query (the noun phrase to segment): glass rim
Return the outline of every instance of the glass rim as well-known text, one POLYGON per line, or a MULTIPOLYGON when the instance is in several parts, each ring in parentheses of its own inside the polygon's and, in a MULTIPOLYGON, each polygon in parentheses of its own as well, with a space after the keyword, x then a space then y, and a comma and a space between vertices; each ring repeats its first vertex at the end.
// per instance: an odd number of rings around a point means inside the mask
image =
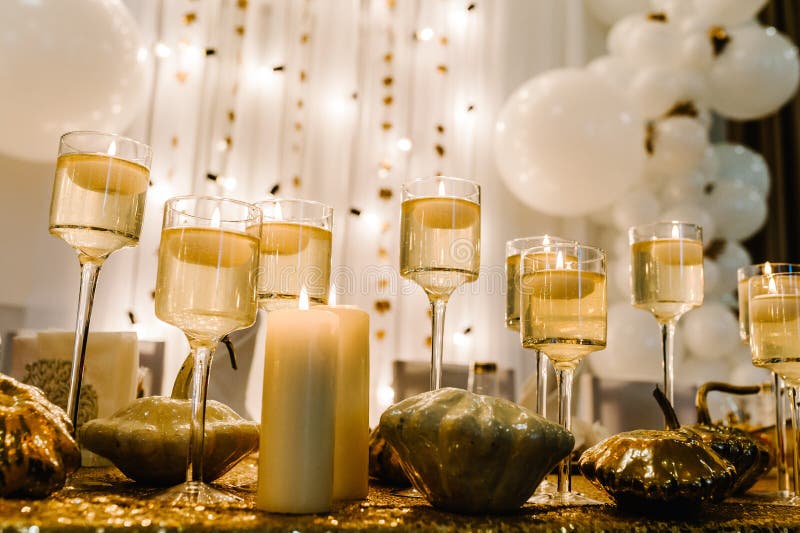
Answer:
POLYGON ((305 204, 318 206, 327 211, 327 214, 321 216, 326 217, 334 214, 334 207, 319 201, 296 198, 273 198, 258 201, 250 205, 260 208, 262 205, 272 203, 272 204, 281 203, 288 203, 305 204))
POLYGON ((412 179, 406 181, 401 184, 401 191, 406 192, 415 184, 423 183, 435 180, 441 180, 455 182, 473 186, 475 190, 473 194, 477 194, 480 196, 481 187, 479 183, 471 179, 442 175, 435 175, 433 176, 426 176, 412 179))
MULTIPOLYGON (((147 153, 147 159, 152 158, 152 147, 148 144, 143 142, 121 134, 92 130, 74 130, 62 134, 59 139, 59 143, 69 147, 79 153, 88 153, 65 140, 72 135, 92 135, 115 138, 136 145, 145 149, 147 153)), ((117 157, 128 160, 129 158, 114 155, 117 157)), ((101 153, 99 152, 87 152, 90 153, 101 153)))
POLYGON ((653 222, 631 226, 629 228, 629 232, 646 228, 653 227, 653 228, 665 225, 676 225, 687 226, 695 228, 702 231, 702 226, 697 223, 679 220, 662 220, 664 221, 653 222))
POLYGON ((521 252, 521 264, 520 268, 524 269, 525 262, 524 260, 525 256, 534 254, 538 252, 553 252, 552 248, 563 249, 584 249, 588 251, 592 251, 595 255, 594 257, 578 257, 578 264, 588 264, 600 261, 605 263, 607 259, 607 252, 603 249, 597 246, 582 244, 574 241, 572 242, 556 243, 548 245, 535 246, 526 249, 521 252))
POLYGON ((783 262, 765 261, 765 262, 742 266, 737 269, 737 281, 743 281, 759 275, 772 275, 796 273, 800 273, 800 263, 783 262), (767 274, 755 271, 762 269, 766 264, 770 264, 771 266, 782 267, 788 266, 793 267, 793 269, 767 274))
MULTIPOLYGON (((507 253, 512 248, 520 251, 521 253, 528 249, 533 247, 521 248, 515 244, 520 243, 527 240, 542 239, 546 237, 554 239, 553 244, 579 244, 577 240, 563 238, 558 236, 544 233, 546 234, 534 235, 523 237, 518 237, 513 239, 507 240, 505 244, 507 253)), ((536 245, 532 247, 539 246, 536 245)))
POLYGON ((260 221, 262 215, 261 210, 256 208, 255 204, 232 198, 209 195, 200 195, 189 194, 172 197, 166 200, 164 204, 165 210, 169 209, 183 215, 199 220, 212 220, 212 218, 187 213, 174 208, 173 205, 179 201, 188 200, 201 200, 231 203, 246 207, 251 216, 244 218, 237 218, 233 219, 227 218, 220 218, 220 222, 226 222, 230 223, 241 222, 247 222, 253 220, 260 221))

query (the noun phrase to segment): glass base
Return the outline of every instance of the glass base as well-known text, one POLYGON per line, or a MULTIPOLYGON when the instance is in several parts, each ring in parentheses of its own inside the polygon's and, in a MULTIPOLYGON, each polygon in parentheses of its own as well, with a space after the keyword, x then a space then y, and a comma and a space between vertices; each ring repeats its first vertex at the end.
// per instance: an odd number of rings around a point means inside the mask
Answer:
POLYGON ((412 498, 423 498, 423 496, 416 488, 412 487, 411 488, 399 489, 392 491, 392 494, 399 497, 412 498))
POLYGON ((527 501, 537 505, 557 507, 566 506, 574 507, 581 506, 603 505, 603 502, 596 501, 581 494, 573 491, 560 493, 556 492, 549 494, 544 493, 540 494, 538 492, 527 501))
POLYGON ((243 500, 237 496, 228 492, 213 487, 207 484, 200 482, 192 481, 175 486, 155 496, 156 500, 178 506, 195 505, 209 505, 230 504, 242 502, 243 500))
POLYGON ((529 503, 536 503, 535 499, 542 496, 550 496, 554 495, 557 491, 557 484, 545 478, 537 487, 534 493, 528 500, 529 503))

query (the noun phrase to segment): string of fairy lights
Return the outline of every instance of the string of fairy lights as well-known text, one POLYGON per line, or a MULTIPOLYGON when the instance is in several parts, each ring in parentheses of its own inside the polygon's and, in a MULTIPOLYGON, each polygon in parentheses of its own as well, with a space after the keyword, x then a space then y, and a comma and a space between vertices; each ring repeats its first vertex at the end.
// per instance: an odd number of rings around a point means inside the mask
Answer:
MULTIPOLYGON (((184 0, 161 4, 161 27, 150 50, 156 61, 155 100, 171 97, 172 101, 150 106, 155 119, 193 101, 198 106, 184 115, 196 114, 197 131, 190 131, 185 123, 169 123, 173 130, 155 135, 152 141, 161 171, 152 173, 158 203, 188 183, 195 192, 239 197, 253 201, 267 196, 296 197, 315 192, 317 177, 306 174, 310 160, 318 155, 308 141, 314 122, 310 113, 330 107, 358 118, 342 124, 352 124, 355 146, 349 160, 349 205, 340 208, 336 231, 345 231, 344 241, 359 241, 359 245, 345 247, 350 255, 359 254, 360 258, 344 257, 342 264, 376 264, 384 268, 369 288, 369 295, 351 297, 372 312, 372 337, 378 352, 396 358, 416 355, 424 359, 430 346, 428 305, 397 297, 397 285, 387 270, 398 266, 400 184, 411 176, 474 172, 477 129, 465 127, 464 116, 477 114, 477 97, 464 98, 465 87, 483 84, 469 66, 483 38, 475 21, 484 15, 478 2, 459 0, 375 0, 335 5, 352 11, 353 25, 364 28, 352 59, 362 76, 334 91, 326 91, 316 73, 330 43, 320 42, 324 11, 334 8, 322 0, 283 2, 272 0, 184 0), (276 126, 269 136, 256 134, 267 126, 253 122, 259 113, 247 106, 262 105, 267 95, 280 116, 269 123, 276 126), (247 167, 234 162, 254 160, 269 147, 272 172, 248 175, 247 167), (393 333, 409 318, 418 337, 410 341, 393 333), (265 41, 264 32, 281 31, 282 39, 265 41), (266 137, 278 146, 258 145, 266 137)), ((468 346, 476 328, 470 323, 460 323, 451 341, 456 346, 468 346)), ((141 272, 134 283, 152 296, 153 268, 141 272)), ((380 404, 391 399, 385 368, 378 392, 380 404)), ((142 250, 142 261, 155 263, 157 228, 150 242, 151 250, 142 250)), ((143 300, 132 298, 128 315, 135 322, 137 301, 143 309, 143 300)))

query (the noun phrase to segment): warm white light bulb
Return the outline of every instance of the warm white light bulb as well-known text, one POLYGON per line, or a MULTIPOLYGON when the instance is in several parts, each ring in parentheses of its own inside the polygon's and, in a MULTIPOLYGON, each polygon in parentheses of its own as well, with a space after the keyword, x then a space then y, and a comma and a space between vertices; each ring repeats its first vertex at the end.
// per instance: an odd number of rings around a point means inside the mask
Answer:
POLYGON ((428 41, 432 39, 434 35, 434 31, 431 27, 427 27, 422 29, 418 32, 418 38, 422 41, 428 41))
POLYGON ((413 145, 412 141, 408 138, 403 138, 399 139, 396 144, 398 149, 402 151, 407 152, 411 150, 413 145))
POLYGON ((155 45, 154 50, 155 55, 160 58, 165 58, 169 57, 172 53, 172 49, 168 46, 162 42, 160 42, 155 45))
POLYGON ((304 285, 303 285, 299 294, 298 307, 301 310, 309 310, 309 299, 307 291, 304 285))

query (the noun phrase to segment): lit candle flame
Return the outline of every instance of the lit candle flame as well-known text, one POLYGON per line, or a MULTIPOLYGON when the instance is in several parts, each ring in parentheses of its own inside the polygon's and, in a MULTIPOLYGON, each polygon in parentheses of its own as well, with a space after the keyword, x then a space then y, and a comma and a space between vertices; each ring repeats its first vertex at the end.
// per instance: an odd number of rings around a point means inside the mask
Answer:
POLYGON ((764 265, 763 269, 763 273, 766 275, 768 275, 772 274, 772 270, 771 265, 769 262, 765 262, 764 265))
POLYGON ((276 220, 283 220, 282 210, 281 207, 280 202, 275 202, 275 207, 273 211, 273 219, 276 220))
POLYGON ((328 305, 331 306, 335 306, 336 304, 336 288, 333 282, 330 286, 329 293, 328 305))
POLYGON ((107 152, 109 156, 115 156, 117 152, 117 148, 116 141, 112 140, 108 148, 107 152))
POLYGON ((558 269, 564 269, 564 259, 563 252, 564 251, 560 250, 557 253, 556 260, 556 264, 555 268, 558 269))
POLYGON ((777 293, 777 289, 774 277, 770 275, 768 285, 768 292, 771 294, 775 294, 777 293))
POLYGON ((542 244, 544 247, 545 254, 550 252, 550 240, 549 235, 544 235, 543 239, 542 240, 542 244))
POLYGON ((673 225, 672 228, 672 237, 673 239, 677 239, 680 237, 680 233, 678 225, 673 225))
POLYGON ((211 220, 210 226, 212 227, 219 228, 221 225, 221 219, 219 207, 215 207, 215 208, 212 215, 211 220))
POLYGON ((300 292, 298 306, 299 310, 309 310, 309 299, 308 294, 304 285, 303 285, 300 292))
POLYGON ((445 196, 446 194, 445 188, 444 181, 440 180, 439 182, 438 193, 439 196, 445 196))

